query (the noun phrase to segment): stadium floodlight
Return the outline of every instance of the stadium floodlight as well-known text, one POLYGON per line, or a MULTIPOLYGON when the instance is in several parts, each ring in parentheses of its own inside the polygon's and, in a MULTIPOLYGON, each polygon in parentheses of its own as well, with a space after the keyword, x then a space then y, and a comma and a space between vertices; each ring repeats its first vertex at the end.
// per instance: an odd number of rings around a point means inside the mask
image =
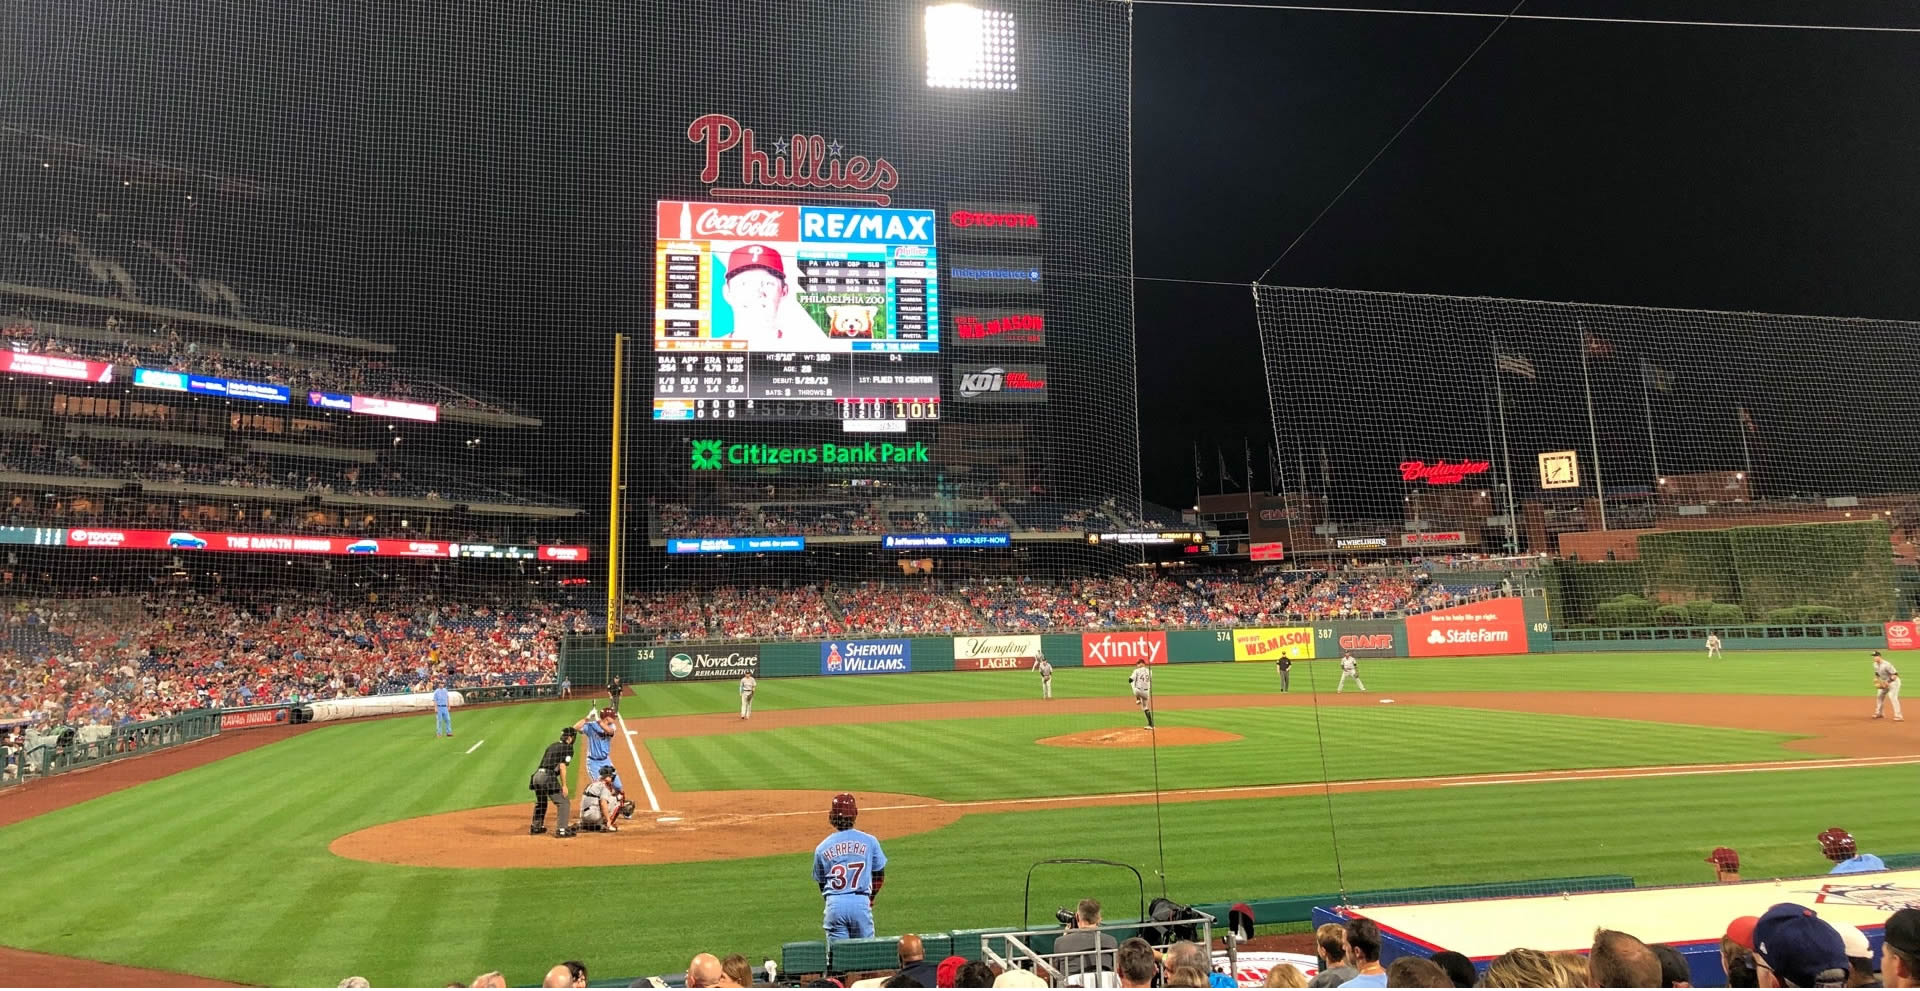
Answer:
POLYGON ((934 88, 1017 90, 1015 22, 1011 13, 981 9, 965 3, 944 3, 928 6, 925 11, 925 27, 927 47, 927 86, 934 88))

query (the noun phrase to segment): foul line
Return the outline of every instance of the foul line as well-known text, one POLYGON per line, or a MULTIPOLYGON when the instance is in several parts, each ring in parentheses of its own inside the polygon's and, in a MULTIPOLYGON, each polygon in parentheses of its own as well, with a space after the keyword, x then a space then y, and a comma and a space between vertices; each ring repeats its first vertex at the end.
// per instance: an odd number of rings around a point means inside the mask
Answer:
MULTIPOLYGON (((1920 754, 1871 758, 1840 758, 1766 762, 1749 762, 1712 765, 1672 765, 1631 768, 1570 769, 1534 772, 1501 772, 1473 775, 1342 780, 1328 783, 1310 782, 1189 789, 1161 793, 1179 800, 1262 792, 1275 793, 1272 797, 1289 797, 1281 793, 1298 790, 1305 794, 1329 784, 1338 789, 1371 790, 1379 786, 1408 785, 1451 787, 1515 784, 1539 784, 1660 777, 1908 765, 1920 764, 1920 754)), ((923 803, 862 807, 863 812, 950 808, 961 809, 1008 806, 1086 803, 1154 797, 1155 792, 1143 791, 1060 796, 923 803)), ((818 814, 817 810, 747 814, 754 819, 818 814)))
POLYGON ((624 721, 624 716, 616 712, 616 717, 623 732, 622 735, 625 740, 637 771, 640 776, 645 793, 648 799, 651 811, 657 812, 661 810, 657 797, 652 787, 643 763, 639 757, 636 746, 633 741, 634 731, 628 730, 624 721))
POLYGON ((484 738, 477 742, 464 753, 470 754, 479 748, 485 742, 484 738))

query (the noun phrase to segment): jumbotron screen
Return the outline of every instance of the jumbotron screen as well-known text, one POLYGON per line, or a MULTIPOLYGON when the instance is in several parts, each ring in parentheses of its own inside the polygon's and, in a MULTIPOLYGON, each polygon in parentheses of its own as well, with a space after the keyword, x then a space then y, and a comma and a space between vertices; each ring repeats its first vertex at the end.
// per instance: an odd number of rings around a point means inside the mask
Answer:
POLYGON ((657 204, 654 334, 654 419, 659 420, 809 419, 938 420, 940 413, 940 312, 934 211, 856 206, 815 206, 663 201, 657 204))

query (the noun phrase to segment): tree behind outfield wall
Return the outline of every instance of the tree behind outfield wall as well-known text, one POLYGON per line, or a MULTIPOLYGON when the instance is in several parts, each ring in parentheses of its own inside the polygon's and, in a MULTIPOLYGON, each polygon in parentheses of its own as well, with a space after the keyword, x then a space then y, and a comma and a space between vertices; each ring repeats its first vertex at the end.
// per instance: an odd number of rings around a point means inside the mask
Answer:
POLYGON ((1888 522, 1878 519, 1858 522, 1781 525, 1643 534, 1637 541, 1649 597, 1657 602, 1685 604, 1704 600, 1741 605, 1747 617, 1786 616, 1780 610, 1802 607, 1827 607, 1827 611, 1801 613, 1811 621, 1820 618, 1872 622, 1893 618, 1896 595, 1888 522))

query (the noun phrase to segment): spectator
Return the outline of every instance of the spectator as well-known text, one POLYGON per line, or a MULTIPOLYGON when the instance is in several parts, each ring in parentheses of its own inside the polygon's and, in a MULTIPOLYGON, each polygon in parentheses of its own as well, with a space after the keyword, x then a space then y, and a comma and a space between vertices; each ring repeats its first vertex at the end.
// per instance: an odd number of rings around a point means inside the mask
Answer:
POLYGON ((505 989, 507 985, 502 974, 496 970, 478 976, 470 986, 474 988, 486 988, 505 989))
POLYGON ((1757 969, 1754 964, 1752 953, 1752 937, 1754 925, 1759 919, 1755 916, 1743 916, 1732 921, 1719 943, 1723 968, 1728 977, 1729 987, 1738 988, 1758 987, 1757 969))
POLYGON ((1144 939, 1133 937, 1119 944, 1116 953, 1116 968, 1121 988, 1151 988, 1158 971, 1158 963, 1152 948, 1144 939))
POLYGON ((1600 928, 1595 931, 1593 943, 1587 959, 1590 973, 1590 986, 1606 988, 1646 988, 1658 986, 1662 974, 1659 959, 1645 943, 1626 933, 1600 928))
POLYGON ((1320 963, 1318 972, 1309 984, 1310 988, 1324 988, 1337 987, 1359 974, 1357 968, 1347 963, 1347 954, 1345 928, 1339 924, 1329 923, 1319 926, 1315 931, 1315 941, 1320 963))
POLYGON ((686 988, 710 988, 721 987, 725 976, 717 957, 709 953, 699 953, 691 959, 686 972, 686 988))
POLYGON ((1345 925, 1349 963, 1357 970, 1357 975, 1338 986, 1344 988, 1381 988, 1386 986, 1387 976, 1379 960, 1381 945, 1377 924, 1366 918, 1357 918, 1345 925))
POLYGON ((1877 987, 1881 984, 1876 980, 1873 965, 1871 944, 1863 932, 1853 925, 1836 922, 1828 922, 1841 936, 1851 971, 1846 987, 1877 987))
POLYGON ((370 988, 371 986, 366 978, 358 976, 352 976, 342 981, 336 986, 340 988, 370 988))
POLYGON ((1014 968, 1004 972, 994 979, 993 988, 1011 988, 1032 989, 1049 987, 1047 981, 1031 971, 1020 968, 1014 968))
POLYGON ((1205 988, 1209 987, 1206 976, 1203 972, 1191 967, 1178 967, 1170 970, 1165 986, 1179 988, 1205 988))
POLYGON ((1654 944, 1649 947, 1661 963, 1661 981, 1659 986, 1663 988, 1682 988, 1691 987, 1691 969, 1684 955, 1672 946, 1665 944, 1654 944))
POLYGON ((937 966, 926 961, 923 941, 917 934, 907 934, 900 937, 897 947, 897 953, 900 964, 898 973, 916 980, 921 987, 935 987, 937 980, 937 966))
POLYGON ((1481 985, 1488 988, 1547 988, 1560 987, 1560 973, 1549 954, 1534 949, 1516 948, 1490 962, 1481 985))
POLYGON ((1477 983, 1478 973, 1469 958, 1457 951, 1438 951, 1429 958, 1445 970, 1454 987, 1472 987, 1477 983))
POLYGON ((1282 963, 1274 966, 1269 970, 1263 985, 1267 988, 1305 988, 1309 985, 1306 977, 1294 964, 1282 963))
POLYGON ((1909 988, 1920 987, 1920 910, 1904 908, 1892 913, 1884 927, 1881 957, 1881 978, 1887 988, 1909 988))
POLYGON ((1412 956, 1402 956, 1387 969, 1387 988, 1452 988, 1454 984, 1445 970, 1431 960, 1412 956))
POLYGON ((1201 986, 1220 988, 1234 988, 1238 985, 1230 976, 1213 972, 1207 951, 1194 941, 1178 941, 1171 945, 1166 956, 1166 966, 1169 972, 1182 968, 1191 968, 1206 976, 1207 980, 1201 986))
POLYGON ((881 982, 878 986, 886 988, 922 988, 926 986, 905 973, 897 973, 881 982))
POLYGON ((1706 861, 1714 865, 1716 883, 1736 883, 1741 880, 1739 855, 1733 848, 1723 846, 1714 848, 1706 861))
POLYGON ((578 961, 569 960, 550 969, 542 983, 542 988, 583 988, 587 986, 587 971, 585 965, 578 961))
POLYGON ((1557 986, 1574 988, 1587 987, 1591 984, 1591 971, 1586 957, 1576 952, 1558 952, 1549 954, 1551 963, 1555 970, 1557 986))
POLYGON ((1081 974, 1113 970, 1114 962, 1111 951, 1119 945, 1111 934, 1096 930, 1102 921, 1102 906, 1096 899, 1088 898, 1080 901, 1076 910, 1071 929, 1059 936, 1054 945, 1054 951, 1062 976, 1073 977, 1081 974), (1069 957, 1062 954, 1080 952, 1081 956, 1069 957))
POLYGON ((957 987, 955 983, 959 969, 967 962, 964 957, 954 955, 946 958, 937 966, 936 988, 950 988, 957 987))
POLYGON ((1803 988, 1844 986, 1850 971, 1841 935, 1811 910, 1793 903, 1781 903, 1772 907, 1755 922, 1752 932, 1754 959, 1761 987, 1788 987, 1803 988))
POLYGON ((983 962, 972 961, 962 965, 956 973, 954 987, 959 988, 992 988, 995 977, 989 965, 983 962))

